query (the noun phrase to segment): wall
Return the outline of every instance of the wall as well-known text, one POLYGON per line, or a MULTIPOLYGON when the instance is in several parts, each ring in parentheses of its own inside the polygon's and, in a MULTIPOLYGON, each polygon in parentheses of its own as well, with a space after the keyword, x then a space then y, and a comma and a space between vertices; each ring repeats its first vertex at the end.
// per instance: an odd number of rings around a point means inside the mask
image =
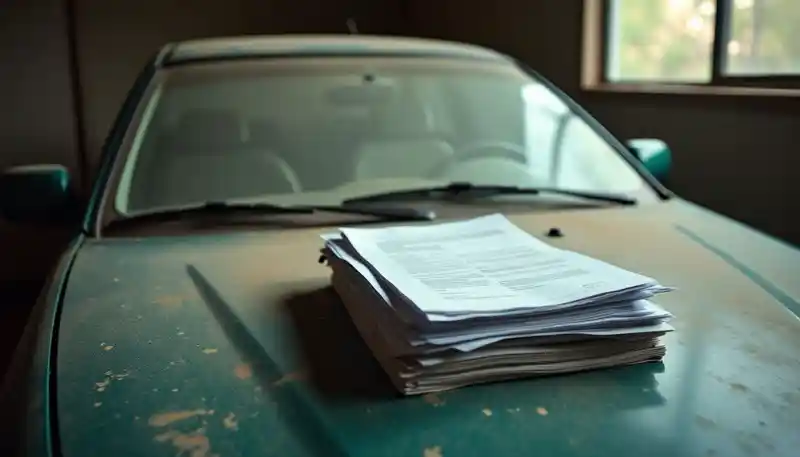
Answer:
MULTIPOLYGON (((74 173, 78 173, 71 86, 68 57, 66 15, 62 0, 6 0, 3 4, 0 16, 0 62, 2 66, 2 83, 0 87, 0 98, 3 102, 3 108, 0 112, 0 169, 15 165, 34 162, 52 162, 67 165, 74 173)), ((11 288, 21 287, 20 281, 38 282, 43 268, 48 268, 63 243, 63 236, 57 231, 32 230, 28 227, 14 227, 0 221, 0 294, 11 288)), ((14 303, 4 303, 8 308, 14 303)))
POLYGON ((800 191, 795 182, 799 176, 800 158, 797 141, 800 137, 800 98, 786 99, 699 95, 614 94, 587 93, 579 89, 582 27, 582 2, 577 0, 499 0, 484 3, 453 0, 426 1, 411 0, 410 14, 419 35, 474 42, 494 47, 524 61, 558 85, 578 101, 620 138, 658 137, 671 144, 674 154, 674 169, 669 186, 680 195, 800 245, 800 226, 792 223, 789 217, 800 213, 800 191))

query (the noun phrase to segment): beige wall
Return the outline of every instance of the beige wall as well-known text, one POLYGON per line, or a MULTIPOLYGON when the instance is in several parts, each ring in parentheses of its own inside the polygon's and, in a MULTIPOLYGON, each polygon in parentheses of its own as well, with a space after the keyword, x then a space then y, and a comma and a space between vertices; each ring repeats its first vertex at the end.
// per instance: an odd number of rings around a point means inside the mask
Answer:
POLYGON ((471 41, 495 47, 524 61, 568 92, 620 138, 657 137, 666 140, 673 148, 675 162, 669 186, 682 196, 744 221, 800 245, 800 226, 789 220, 800 212, 800 98, 790 99, 739 97, 615 94, 587 93, 579 89, 582 27, 582 2, 578 0, 499 0, 484 3, 453 0, 424 1, 412 0, 411 13, 419 34, 450 39, 471 41))

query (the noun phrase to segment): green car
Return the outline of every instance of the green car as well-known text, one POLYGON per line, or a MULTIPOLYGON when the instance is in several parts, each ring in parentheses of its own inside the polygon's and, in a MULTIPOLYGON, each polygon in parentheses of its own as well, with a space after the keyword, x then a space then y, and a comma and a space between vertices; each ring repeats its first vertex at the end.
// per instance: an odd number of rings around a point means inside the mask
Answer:
POLYGON ((85 203, 73 195, 68 171, 58 165, 34 165, 7 170, 0 179, 0 211, 10 221, 75 227, 76 237, 60 260, 32 314, 5 387, 4 440, 19 444, 2 455, 81 457, 342 456, 798 456, 800 450, 800 252, 789 245, 676 197, 662 185, 670 167, 669 149, 659 140, 643 139, 622 143, 551 83, 512 58, 481 47, 427 40, 354 36, 280 36, 190 41, 166 45, 143 71, 130 92, 109 135, 91 198, 85 203), (654 278, 677 289, 656 301, 675 315, 664 362, 461 388, 435 395, 403 397, 395 392, 357 333, 330 284, 329 269, 318 263, 322 236, 338 227, 419 224, 468 218, 499 212, 532 235, 654 278))

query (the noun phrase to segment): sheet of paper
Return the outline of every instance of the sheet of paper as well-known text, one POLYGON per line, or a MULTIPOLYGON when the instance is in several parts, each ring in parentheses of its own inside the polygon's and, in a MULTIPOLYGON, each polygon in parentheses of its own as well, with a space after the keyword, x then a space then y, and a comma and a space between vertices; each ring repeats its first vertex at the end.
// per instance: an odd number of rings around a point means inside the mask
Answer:
MULTIPOLYGON (((615 329, 594 330, 590 329, 580 330, 567 330, 559 332, 548 332, 536 334, 535 336, 544 337, 562 335, 577 335, 608 336, 627 335, 639 333, 644 334, 650 333, 655 334, 662 334, 670 332, 674 330, 672 326, 664 322, 653 325, 615 329)), ((492 337, 474 340, 449 346, 453 349, 463 352, 468 352, 503 341, 513 339, 523 339, 531 337, 527 335, 509 335, 511 336, 492 337)))
POLYGON ((671 331, 672 327, 656 322, 672 316, 653 303, 645 301, 612 307, 604 312, 598 313, 593 310, 588 313, 589 319, 572 322, 566 320, 559 324, 557 315, 509 324, 502 321, 491 327, 480 327, 469 329, 455 329, 451 332, 432 330, 427 333, 403 333, 403 323, 392 320, 392 311, 380 298, 379 294, 360 277, 356 268, 340 259, 331 261, 339 277, 340 287, 347 287, 343 297, 351 313, 368 314, 374 326, 380 330, 393 354, 418 353, 426 352, 424 348, 438 346, 442 348, 468 352, 506 340, 522 340, 534 337, 542 338, 571 335, 611 336, 645 334, 650 333, 657 334, 671 331), (341 262, 346 266, 337 266, 341 262))
POLYGON ((393 227, 385 229, 340 229, 346 240, 381 278, 399 290, 423 312, 443 314, 477 312, 497 312, 528 308, 548 308, 580 303, 593 297, 646 288, 657 284, 652 279, 578 254, 554 248, 522 231, 501 215, 492 215, 467 221, 415 227, 393 227))
MULTIPOLYGON (((326 242, 325 247, 330 250, 332 254, 350 264, 363 278, 384 300, 387 304, 392 305, 389 295, 379 279, 366 264, 356 258, 357 254, 353 252, 353 248, 348 246, 340 234, 327 234, 322 237, 326 242)), ((455 324, 479 317, 489 319, 500 316, 507 317, 517 314, 522 315, 531 310, 525 309, 508 311, 480 312, 453 314, 447 314, 429 313, 425 315, 426 320, 432 322, 451 322, 455 324)), ((658 285, 641 290, 636 290, 617 295, 616 300, 623 302, 645 300, 659 293, 667 292, 673 289, 658 285)))

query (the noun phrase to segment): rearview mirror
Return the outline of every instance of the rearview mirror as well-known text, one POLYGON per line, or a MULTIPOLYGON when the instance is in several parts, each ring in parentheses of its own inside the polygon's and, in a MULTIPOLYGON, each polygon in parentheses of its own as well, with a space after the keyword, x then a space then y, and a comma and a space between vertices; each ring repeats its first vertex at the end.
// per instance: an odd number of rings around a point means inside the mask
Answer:
POLYGON ((71 189, 69 171, 61 165, 44 164, 12 167, 0 174, 0 218, 17 223, 44 224, 65 224, 77 221, 80 215, 77 200, 71 189))
POLYGON ((668 177, 671 166, 671 151, 668 145, 664 141, 657 139, 632 139, 627 141, 627 145, 629 149, 652 175, 660 181, 662 181, 668 177))

